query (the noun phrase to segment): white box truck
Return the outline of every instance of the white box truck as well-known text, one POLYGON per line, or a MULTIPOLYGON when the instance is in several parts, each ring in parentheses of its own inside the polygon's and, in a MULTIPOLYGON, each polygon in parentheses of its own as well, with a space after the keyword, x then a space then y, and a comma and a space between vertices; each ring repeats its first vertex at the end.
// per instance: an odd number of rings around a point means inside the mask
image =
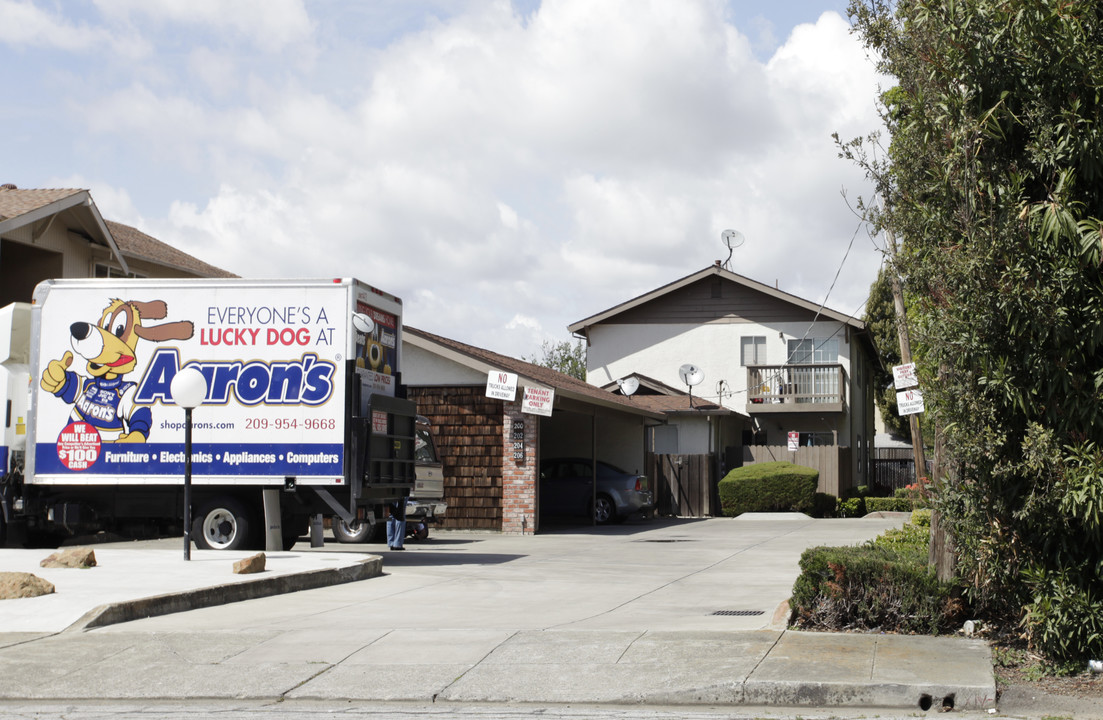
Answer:
POLYGON ((316 515, 330 515, 352 529, 376 524, 384 504, 404 509, 415 483, 416 405, 402 396, 401 371, 402 302, 396 297, 355 280, 135 279, 45 281, 36 288, 32 304, 14 304, 0 310, 0 398, 6 405, 0 488, 0 532, 11 539, 50 542, 72 534, 150 526, 183 527, 185 411, 172 401, 171 381, 183 367, 197 368, 207 383, 206 397, 192 413, 192 537, 199 548, 232 549, 262 546, 276 516, 285 548, 292 545, 316 515))

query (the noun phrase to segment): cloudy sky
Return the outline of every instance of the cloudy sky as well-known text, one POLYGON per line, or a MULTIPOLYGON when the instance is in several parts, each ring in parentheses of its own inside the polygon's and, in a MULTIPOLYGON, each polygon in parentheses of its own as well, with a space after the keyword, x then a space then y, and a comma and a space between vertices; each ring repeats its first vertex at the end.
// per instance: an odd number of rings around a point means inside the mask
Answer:
POLYGON ((727 258, 720 232, 733 227, 747 238, 731 259, 731 270, 816 302, 826 302, 847 315, 859 311, 882 257, 847 205, 869 192, 860 171, 837 157, 831 133, 849 138, 875 130, 878 78, 845 19, 845 1, 832 0, 358 0, 0 0, 0 73, 6 97, 0 105, 0 180, 22 187, 88 187, 104 217, 131 225, 227 270, 249 277, 354 276, 404 298, 409 325, 518 357, 538 355, 542 342, 568 340, 567 325, 727 258))

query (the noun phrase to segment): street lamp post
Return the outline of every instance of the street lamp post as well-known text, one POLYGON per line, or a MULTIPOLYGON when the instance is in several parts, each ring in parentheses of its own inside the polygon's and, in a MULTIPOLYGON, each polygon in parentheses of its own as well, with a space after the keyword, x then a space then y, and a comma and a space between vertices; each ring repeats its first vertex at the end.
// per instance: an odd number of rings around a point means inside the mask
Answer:
POLYGON ((176 374, 171 383, 170 389, 174 402, 185 410, 185 464, 184 487, 184 561, 190 561, 192 503, 191 498, 192 431, 192 410, 203 402, 207 392, 206 379, 196 367, 185 367, 176 374))

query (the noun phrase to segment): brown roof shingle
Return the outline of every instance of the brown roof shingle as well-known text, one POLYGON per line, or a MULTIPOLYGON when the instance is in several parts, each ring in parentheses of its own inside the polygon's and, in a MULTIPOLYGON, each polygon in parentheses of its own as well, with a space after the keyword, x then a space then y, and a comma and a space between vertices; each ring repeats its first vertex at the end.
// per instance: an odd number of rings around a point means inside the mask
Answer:
POLYGON ((46 206, 54 202, 84 191, 80 189, 19 189, 10 184, 0 185, 0 221, 14 218, 46 206))
POLYGON ((546 367, 507 356, 436 335, 405 325, 402 331, 428 340, 455 351, 499 368, 505 371, 519 375, 560 391, 609 404, 620 405, 626 410, 637 412, 641 410, 650 413, 663 412, 659 410, 653 410, 633 399, 610 392, 573 377, 546 367))
POLYGON ((144 260, 188 271, 204 277, 238 277, 237 275, 202 261, 138 230, 133 227, 113 221, 105 221, 121 252, 128 258, 144 260))

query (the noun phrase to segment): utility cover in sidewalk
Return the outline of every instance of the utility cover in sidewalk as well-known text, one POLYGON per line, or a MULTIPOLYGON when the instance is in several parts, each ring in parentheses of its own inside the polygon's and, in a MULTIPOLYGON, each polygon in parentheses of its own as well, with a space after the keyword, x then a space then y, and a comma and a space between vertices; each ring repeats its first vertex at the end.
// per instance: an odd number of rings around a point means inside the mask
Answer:
POLYGON ((747 616, 745 617, 763 615, 765 611, 759 610, 717 610, 710 614, 714 616, 747 616))

